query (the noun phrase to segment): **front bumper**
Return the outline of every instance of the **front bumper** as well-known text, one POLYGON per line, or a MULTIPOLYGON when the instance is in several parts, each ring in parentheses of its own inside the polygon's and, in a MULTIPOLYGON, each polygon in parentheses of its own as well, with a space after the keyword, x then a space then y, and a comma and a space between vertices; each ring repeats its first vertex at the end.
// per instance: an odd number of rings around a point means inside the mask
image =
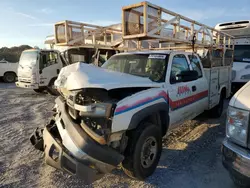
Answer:
POLYGON ((44 145, 45 151, 44 149, 45 157, 45 163, 53 167, 61 170, 67 172, 72 175, 75 175, 84 180, 87 184, 91 183, 96 180, 101 178, 103 175, 95 169, 88 166, 87 161, 84 165, 84 161, 80 161, 75 158, 65 149, 61 143, 56 141, 55 139, 49 131, 50 130, 46 127, 45 126, 43 137, 44 141, 44 145))
POLYGON ((39 89, 39 85, 38 84, 34 84, 22 82, 17 82, 15 83, 17 87, 25 88, 32 89, 39 89))
POLYGON ((231 173, 235 176, 241 177, 240 178, 250 182, 250 150, 246 149, 231 142, 227 139, 226 138, 223 142, 222 147, 222 161, 225 168, 231 173))
POLYGON ((46 163, 54 167, 67 172, 75 175, 81 178, 87 183, 91 183, 97 179, 101 178, 104 173, 108 173, 119 165, 125 157, 106 145, 101 145, 94 140, 77 124, 70 117, 67 112, 65 103, 62 97, 57 97, 56 102, 58 109, 58 113, 55 118, 55 120, 52 120, 45 128, 43 132, 45 159, 46 163))

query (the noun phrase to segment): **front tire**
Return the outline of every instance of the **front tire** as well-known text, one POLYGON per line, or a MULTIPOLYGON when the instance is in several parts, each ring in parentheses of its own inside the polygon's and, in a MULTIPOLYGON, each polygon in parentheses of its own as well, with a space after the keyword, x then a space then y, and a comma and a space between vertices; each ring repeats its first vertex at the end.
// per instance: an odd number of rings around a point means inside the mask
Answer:
POLYGON ((47 91, 50 95, 54 96, 58 96, 59 94, 59 93, 55 88, 54 83, 56 79, 57 78, 55 78, 51 80, 48 87, 47 86, 47 91))
POLYGON ((143 123, 138 129, 134 130, 129 133, 129 139, 127 147, 125 151, 125 158, 122 164, 122 167, 125 173, 129 176, 136 179, 143 180, 153 174, 158 164, 161 155, 162 147, 162 138, 161 131, 160 127, 150 123, 143 123))
POLYGON ((37 93, 43 93, 44 91, 44 89, 40 88, 38 89, 32 89, 37 93))
POLYGON ((250 185, 249 181, 246 181, 246 180, 242 178, 237 175, 233 174, 235 173, 230 173, 230 176, 235 185, 239 188, 248 188, 250 185))
POLYGON ((6 72, 8 73, 5 73, 3 78, 4 82, 8 83, 12 83, 16 81, 16 74, 11 72, 6 72))

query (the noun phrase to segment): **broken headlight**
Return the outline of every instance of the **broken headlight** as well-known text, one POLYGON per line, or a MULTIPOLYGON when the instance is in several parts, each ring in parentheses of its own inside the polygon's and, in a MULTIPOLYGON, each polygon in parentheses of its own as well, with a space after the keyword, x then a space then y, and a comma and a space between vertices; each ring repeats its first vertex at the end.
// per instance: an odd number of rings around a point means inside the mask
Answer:
POLYGON ((82 105, 74 104, 74 108, 79 111, 80 111, 79 114, 81 116, 98 117, 110 117, 112 112, 113 106, 113 104, 107 103, 92 103, 94 104, 86 105, 82 105))
POLYGON ((84 90, 86 91, 77 92, 74 97, 73 108, 78 111, 80 116, 95 117, 105 117, 109 118, 112 114, 114 108, 114 104, 110 103, 103 102, 104 99, 102 97, 104 96, 96 96, 98 95, 98 91, 97 90, 94 92, 90 92, 90 90, 84 90))

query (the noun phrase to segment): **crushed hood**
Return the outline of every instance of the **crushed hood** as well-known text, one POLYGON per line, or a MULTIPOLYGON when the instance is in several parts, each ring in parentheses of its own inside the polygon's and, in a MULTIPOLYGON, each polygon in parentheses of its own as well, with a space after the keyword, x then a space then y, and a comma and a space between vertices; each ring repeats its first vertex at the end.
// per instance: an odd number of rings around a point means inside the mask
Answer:
POLYGON ((231 106, 245 110, 250 110, 250 102, 249 98, 250 94, 250 81, 242 87, 232 98, 230 101, 230 106, 231 106))
POLYGON ((62 87, 68 90, 75 90, 85 88, 102 88, 108 90, 117 88, 140 87, 160 87, 162 84, 154 82, 149 79, 118 72, 113 71, 95 66, 96 65, 81 63, 76 63, 65 67, 61 70, 59 75, 55 83, 55 87, 62 87))

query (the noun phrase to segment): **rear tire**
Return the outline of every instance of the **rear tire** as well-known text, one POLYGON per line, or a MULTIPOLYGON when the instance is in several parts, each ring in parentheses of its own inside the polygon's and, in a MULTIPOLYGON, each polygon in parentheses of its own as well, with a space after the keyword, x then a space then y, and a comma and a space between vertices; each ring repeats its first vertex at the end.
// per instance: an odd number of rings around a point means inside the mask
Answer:
POLYGON ((122 163, 122 167, 125 173, 129 176, 136 179, 143 180, 153 174, 158 164, 161 155, 162 147, 162 138, 161 131, 160 127, 150 123, 143 123, 136 129, 129 132, 129 138, 127 147, 125 151, 125 158, 122 163))
POLYGON ((8 83, 12 83, 16 81, 16 74, 11 72, 6 72, 8 73, 5 73, 3 78, 4 82, 8 83))
POLYGON ((221 92, 220 96, 220 100, 218 104, 219 105, 217 105, 210 110, 211 116, 213 118, 217 118, 221 117, 222 114, 224 109, 224 97, 221 92))

